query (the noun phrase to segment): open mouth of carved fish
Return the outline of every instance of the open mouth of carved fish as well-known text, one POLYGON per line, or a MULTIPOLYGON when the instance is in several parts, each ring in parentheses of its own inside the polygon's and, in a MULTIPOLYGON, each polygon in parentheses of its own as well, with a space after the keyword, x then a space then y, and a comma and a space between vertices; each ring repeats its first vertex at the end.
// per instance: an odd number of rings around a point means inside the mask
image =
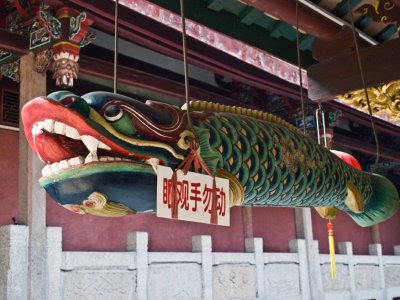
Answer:
MULTIPOLYGON (((88 207, 84 204, 103 203, 101 215, 109 215, 111 210, 114 215, 125 214, 128 210, 135 211, 144 211, 155 210, 156 175, 153 168, 155 164, 174 165, 181 161, 184 157, 180 148, 163 142, 146 139, 146 129, 132 117, 127 118, 134 130, 128 134, 114 124, 119 115, 107 115, 107 106, 113 99, 94 100, 86 99, 74 95, 68 96, 59 94, 36 98, 25 105, 22 111, 22 117, 27 140, 31 147, 41 160, 46 164, 42 170, 42 176, 40 183, 55 201, 69 209, 76 209, 81 212, 100 214, 98 206, 95 211, 89 212, 94 207, 88 207)), ((184 123, 171 123, 172 118, 165 111, 152 119, 146 116, 146 112, 150 112, 154 117, 156 109, 144 104, 128 100, 119 102, 121 106, 126 105, 139 117, 149 123, 149 127, 157 127, 158 122, 163 123, 166 128, 184 127, 184 123)), ((154 134, 164 135, 163 128, 154 134)), ((114 108, 119 106, 115 103, 114 108)))
POLYGON ((47 164, 42 170, 42 175, 45 177, 56 174, 61 171, 82 166, 88 164, 100 162, 102 163, 113 162, 145 163, 145 158, 136 157, 132 154, 128 154, 112 151, 111 147, 107 145, 106 138, 99 133, 94 136, 86 134, 80 135, 77 129, 69 125, 50 119, 45 119, 34 124, 32 128, 32 136, 38 155, 47 164))
MULTIPOLYGON (((114 162, 141 164, 147 163, 151 165, 160 161, 164 163, 163 158, 157 158, 151 155, 150 148, 157 148, 157 143, 139 141, 133 137, 122 140, 119 138, 120 134, 111 126, 93 109, 87 106, 84 111, 75 111, 70 108, 77 99, 67 98, 59 102, 44 98, 37 98, 24 107, 24 127, 28 141, 39 157, 46 165, 42 170, 43 177, 48 177, 63 171, 84 166, 90 164, 114 162)), ((164 151, 160 146, 158 151, 164 151)))

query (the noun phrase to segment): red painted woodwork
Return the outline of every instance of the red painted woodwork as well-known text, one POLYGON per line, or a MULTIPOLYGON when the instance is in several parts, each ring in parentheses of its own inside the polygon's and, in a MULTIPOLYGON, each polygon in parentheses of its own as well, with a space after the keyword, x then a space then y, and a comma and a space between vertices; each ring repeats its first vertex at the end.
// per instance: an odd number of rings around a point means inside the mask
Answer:
MULTIPOLYGON (((333 22, 328 21, 324 16, 300 4, 298 8, 298 12, 299 28, 303 31, 323 40, 329 40, 335 37, 340 30, 341 26, 333 22)), ((254 7, 272 16, 288 23, 296 27, 296 8, 295 1, 289 0, 242 0, 242 2, 254 7)))
MULTIPOLYGON (((322 62, 313 65, 307 69, 308 85, 308 96, 310 100, 321 102, 327 101, 333 99, 339 95, 355 90, 362 89, 363 85, 360 74, 356 52, 352 52, 338 55, 322 62)), ((398 58, 400 54, 400 39, 393 39, 375 46, 371 46, 360 49, 359 53, 362 64, 366 87, 371 87, 400 79, 399 71, 400 65, 398 58), (377 67, 383 71, 377 73, 377 67)))
POLYGON ((17 218, 18 210, 18 142, 19 134, 15 131, 0 129, 0 184, 1 198, 0 221, 0 225, 6 225, 13 224, 12 217, 17 218))

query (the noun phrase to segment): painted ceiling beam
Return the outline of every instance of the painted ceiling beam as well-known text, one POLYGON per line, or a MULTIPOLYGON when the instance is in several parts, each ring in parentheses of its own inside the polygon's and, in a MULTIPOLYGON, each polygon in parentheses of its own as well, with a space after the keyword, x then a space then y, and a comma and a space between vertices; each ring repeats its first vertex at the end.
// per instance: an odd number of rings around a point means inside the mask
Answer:
POLYGON ((3 29, 0 29, 0 50, 6 51, 8 52, 12 52, 18 55, 24 55, 28 53, 29 51, 29 41, 28 37, 20 35, 7 31, 3 29))
MULTIPOLYGON (((230 38, 222 34, 210 30, 204 26, 187 20, 187 26, 193 34, 193 38, 188 38, 188 60, 192 64, 222 75, 228 76, 236 80, 252 86, 290 97, 294 99, 299 99, 298 89, 294 84, 298 85, 298 71, 297 67, 271 55, 266 52, 230 38), (205 44, 202 38, 208 38, 213 41, 212 45, 205 44)), ((180 25, 180 17, 147 1, 138 0, 135 7, 135 11, 122 6, 119 9, 120 26, 119 31, 121 37, 128 41, 144 46, 172 57, 182 59, 181 34, 178 30, 180 25), (168 24, 163 24, 164 20, 168 24)), ((114 30, 113 2, 94 0, 89 1, 75 0, 70 0, 77 8, 85 10, 90 18, 94 21, 93 26, 112 35, 114 30)), ((304 69, 302 78, 306 77, 304 69)), ((306 85, 306 79, 303 79, 303 84, 306 85)))
MULTIPOLYGON (((329 40, 335 37, 340 30, 341 26, 333 22, 329 22, 325 17, 317 13, 311 9, 302 5, 299 5, 299 26, 300 30, 308 33, 322 40, 329 40)), ((243 2, 260 10, 293 26, 296 26, 296 6, 295 1, 291 0, 240 0, 243 2)))
MULTIPOLYGON (((362 140, 358 139, 351 138, 340 134, 334 134, 332 141, 334 145, 340 146, 363 153, 370 155, 376 155, 376 145, 368 143, 362 140)), ((384 147, 380 147, 379 151, 379 155, 381 159, 385 159, 400 163, 400 157, 396 151, 384 147)))
MULTIPOLYGON (((174 97, 181 100, 185 99, 185 91, 184 84, 182 83, 135 69, 119 65, 118 68, 118 82, 125 84, 130 85, 174 97)), ((112 63, 97 59, 84 55, 82 55, 80 59, 80 73, 99 78, 112 81, 114 77, 114 67, 112 63)), ((230 98, 226 97, 216 93, 192 86, 190 86, 190 100, 198 100, 213 101, 217 100, 222 103, 228 104, 239 103, 230 98)))
MULTIPOLYGON (((307 71, 307 74, 309 83, 308 96, 311 100, 321 102, 330 100, 335 98, 339 95, 352 91, 362 89, 363 87, 360 74, 356 52, 342 54, 311 66, 307 71)), ((360 57, 362 64, 365 81, 367 87, 372 87, 395 80, 400 80, 400 59, 400 39, 393 39, 381 44, 360 49, 360 57)))
MULTIPOLYGON (((308 0, 299 0, 299 28, 300 30, 312 35, 318 39, 329 41, 335 38, 342 26, 349 26, 350 24, 346 21, 325 10, 313 2, 308 0)), ((295 27, 296 25, 296 3, 292 0, 239 0, 262 11, 269 15, 279 19, 295 27)), ((356 31, 360 37, 370 44, 375 45, 379 43, 362 31, 356 28, 356 31)))
MULTIPOLYGON (((244 62, 249 65, 275 76, 292 84, 299 84, 298 70, 297 66, 287 62, 265 51, 247 44, 243 42, 220 33, 194 21, 186 19, 187 31, 187 35, 202 44, 199 48, 199 50, 205 46, 208 46, 244 62)), ((181 21, 180 16, 149 1, 143 0, 120 0, 119 5, 129 8, 129 10, 151 19, 161 24, 166 28, 181 32, 181 21)), ((105 1, 95 0, 88 1, 76 0, 71 0, 70 3, 72 2, 86 10, 91 10, 113 21, 113 4, 105 1)), ((121 15, 121 25, 129 27, 136 27, 137 29, 150 36, 158 35, 159 42, 171 43, 171 41, 165 41, 172 36, 158 34, 153 28, 139 27, 136 20, 132 15, 126 19, 121 15)), ((213 64, 224 64, 224 62, 212 57, 204 57, 204 59, 213 60, 213 64)), ((181 49, 181 41, 178 39, 174 47, 181 49)), ((188 49, 190 54, 195 55, 201 55, 201 51, 194 52, 188 49)), ((306 78, 302 84, 307 85, 306 78)), ((305 69, 303 71, 305 79, 305 69)))

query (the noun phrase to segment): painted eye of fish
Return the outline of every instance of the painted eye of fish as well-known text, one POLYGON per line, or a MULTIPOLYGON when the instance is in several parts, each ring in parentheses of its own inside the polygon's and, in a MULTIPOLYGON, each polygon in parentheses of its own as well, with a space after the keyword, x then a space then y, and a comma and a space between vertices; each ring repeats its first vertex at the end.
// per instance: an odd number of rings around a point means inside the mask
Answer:
POLYGON ((124 112, 123 111, 119 106, 113 105, 108 107, 107 107, 105 111, 104 112, 104 117, 107 121, 114 122, 119 120, 124 116, 124 112))
POLYGON ((129 116, 125 113, 123 109, 120 107, 116 105, 110 105, 105 109, 103 114, 105 119, 118 131, 123 134, 128 136, 132 136, 136 134, 136 130, 132 121, 129 116))

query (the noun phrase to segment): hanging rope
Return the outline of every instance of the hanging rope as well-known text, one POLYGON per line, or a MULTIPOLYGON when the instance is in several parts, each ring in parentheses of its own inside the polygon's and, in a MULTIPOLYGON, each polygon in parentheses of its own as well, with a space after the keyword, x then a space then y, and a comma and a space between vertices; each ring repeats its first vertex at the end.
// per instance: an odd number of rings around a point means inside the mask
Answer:
POLYGON ((299 8, 298 10, 299 4, 299 0, 296 0, 296 12, 295 10, 296 18, 296 48, 297 54, 298 70, 300 85, 299 84, 300 94, 301 106, 303 125, 303 132, 305 136, 306 134, 306 122, 304 104, 303 86, 303 82, 301 64, 300 46, 299 37, 299 8))
MULTIPOLYGON (((194 136, 196 137, 196 135, 191 118, 190 112, 189 93, 189 75, 187 57, 187 52, 186 31, 186 20, 185 15, 184 0, 180 0, 181 19, 182 25, 182 41, 183 55, 184 73, 185 95, 186 109, 188 126, 193 133, 194 136)), ((197 140, 196 138, 194 139, 197 140)))
POLYGON ((185 91, 185 97, 187 118, 188 126, 193 133, 194 139, 190 141, 190 153, 182 162, 174 172, 172 177, 170 189, 170 194, 172 198, 170 203, 172 203, 171 214, 172 218, 178 218, 178 210, 180 199, 177 187, 178 184, 177 179, 177 174, 178 170, 182 170, 184 174, 187 174, 192 165, 195 172, 199 172, 200 168, 210 176, 213 178, 212 194, 211 199, 212 203, 211 208, 210 224, 218 224, 217 205, 217 197, 216 192, 217 190, 215 177, 202 159, 198 152, 198 144, 194 127, 191 119, 189 97, 189 75, 187 57, 186 29, 184 0, 180 0, 180 4, 182 28, 182 39, 183 57, 184 69, 185 91))
POLYGON ((355 47, 358 64, 361 79, 366 99, 369 113, 370 121, 373 132, 376 145, 376 156, 375 163, 376 165, 379 161, 380 152, 379 141, 376 130, 373 118, 373 115, 367 90, 364 75, 361 59, 359 51, 358 43, 355 29, 354 18, 350 2, 350 0, 347 1, 348 9, 350 14, 350 18, 352 27, 353 36, 355 47))
POLYGON ((117 93, 117 82, 118 76, 117 72, 118 66, 118 18, 119 20, 118 14, 118 10, 119 0, 115 0, 115 12, 114 35, 114 68, 113 85, 113 89, 114 93, 117 93))
POLYGON ((176 219, 178 218, 178 214, 180 198, 179 192, 177 188, 178 184, 177 177, 177 171, 180 170, 185 174, 187 174, 193 164, 193 172, 199 172, 201 168, 205 173, 213 178, 213 182, 211 200, 211 209, 210 224, 218 224, 217 204, 218 204, 217 196, 216 192, 217 190, 215 177, 199 155, 197 151, 192 148, 191 152, 189 154, 181 163, 173 173, 171 180, 171 185, 169 185, 169 194, 172 199, 168 199, 168 203, 171 203, 171 218, 176 219))

